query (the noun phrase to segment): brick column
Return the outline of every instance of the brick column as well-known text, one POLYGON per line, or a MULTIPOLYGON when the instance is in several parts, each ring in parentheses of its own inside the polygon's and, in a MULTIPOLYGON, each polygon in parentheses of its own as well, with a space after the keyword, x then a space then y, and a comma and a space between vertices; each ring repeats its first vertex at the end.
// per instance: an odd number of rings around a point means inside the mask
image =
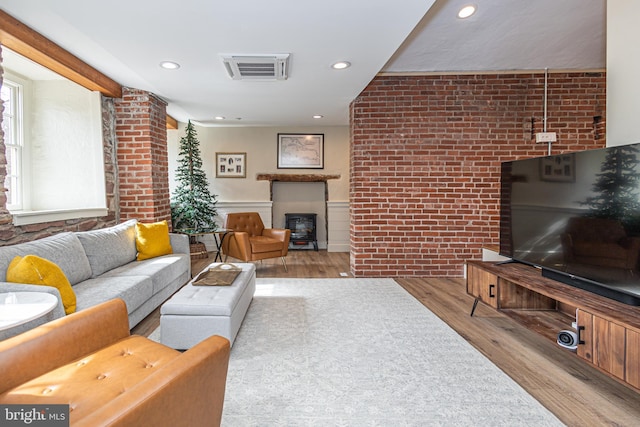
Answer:
POLYGON ((118 141, 117 152, 120 220, 135 219, 145 222, 164 220, 170 221, 170 201, 166 121, 166 103, 151 93, 136 89, 124 88, 122 99, 116 101, 116 133, 118 141))

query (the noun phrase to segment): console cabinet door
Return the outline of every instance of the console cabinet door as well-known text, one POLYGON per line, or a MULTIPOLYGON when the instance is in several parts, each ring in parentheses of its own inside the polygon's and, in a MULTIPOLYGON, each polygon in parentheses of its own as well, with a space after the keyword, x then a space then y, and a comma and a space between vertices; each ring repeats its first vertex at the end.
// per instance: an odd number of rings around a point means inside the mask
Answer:
POLYGON ((581 341, 578 346, 577 353, 579 356, 591 362, 596 366, 608 373, 622 380, 626 379, 627 353, 627 329, 623 326, 598 316, 589 313, 583 310, 578 310, 578 317, 577 324, 580 330, 579 337, 581 341))
POLYGON ((494 308, 498 308, 498 300, 497 296, 498 292, 498 277, 495 275, 475 265, 469 264, 467 274, 467 292, 494 308))
POLYGON ((625 379, 628 383, 637 388, 640 388, 640 334, 638 331, 627 329, 626 332, 626 375, 625 379))

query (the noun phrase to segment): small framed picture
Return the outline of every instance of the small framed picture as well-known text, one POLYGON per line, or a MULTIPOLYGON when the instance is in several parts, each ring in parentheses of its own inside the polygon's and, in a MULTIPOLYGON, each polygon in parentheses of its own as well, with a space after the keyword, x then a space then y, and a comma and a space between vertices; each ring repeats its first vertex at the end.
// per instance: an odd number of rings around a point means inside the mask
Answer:
POLYGON ((216 152, 216 178, 246 178, 246 153, 222 153, 216 152))
POLYGON ((277 168, 281 169, 285 168, 308 169, 324 169, 324 134, 290 134, 278 133, 277 158, 277 168))
POLYGON ((542 181, 561 182, 575 182, 575 158, 573 153, 568 154, 564 154, 545 157, 540 159, 540 175, 542 181))

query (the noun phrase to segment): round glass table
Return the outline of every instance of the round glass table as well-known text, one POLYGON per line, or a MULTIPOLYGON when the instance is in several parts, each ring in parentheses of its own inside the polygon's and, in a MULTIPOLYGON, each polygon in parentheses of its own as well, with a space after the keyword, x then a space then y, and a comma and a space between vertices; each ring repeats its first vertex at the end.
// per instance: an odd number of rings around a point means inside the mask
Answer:
POLYGON ((5 330, 25 323, 43 316, 53 310, 59 300, 54 295, 43 292, 8 292, 6 293, 0 293, 0 330, 5 330))

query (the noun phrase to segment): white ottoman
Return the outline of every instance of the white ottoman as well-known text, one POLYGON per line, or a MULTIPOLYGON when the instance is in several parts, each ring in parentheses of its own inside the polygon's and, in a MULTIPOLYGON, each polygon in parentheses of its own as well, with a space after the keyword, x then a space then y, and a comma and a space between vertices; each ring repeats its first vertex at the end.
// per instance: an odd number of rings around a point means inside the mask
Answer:
MULTIPOLYGON (((176 293, 161 306, 160 332, 161 338, 161 343, 175 349, 186 350, 208 337, 214 335, 221 335, 233 343, 255 292, 255 265, 250 263, 237 263, 243 269, 231 286, 193 286, 191 281, 176 293)), ((208 267, 220 264, 215 262, 208 267)))

